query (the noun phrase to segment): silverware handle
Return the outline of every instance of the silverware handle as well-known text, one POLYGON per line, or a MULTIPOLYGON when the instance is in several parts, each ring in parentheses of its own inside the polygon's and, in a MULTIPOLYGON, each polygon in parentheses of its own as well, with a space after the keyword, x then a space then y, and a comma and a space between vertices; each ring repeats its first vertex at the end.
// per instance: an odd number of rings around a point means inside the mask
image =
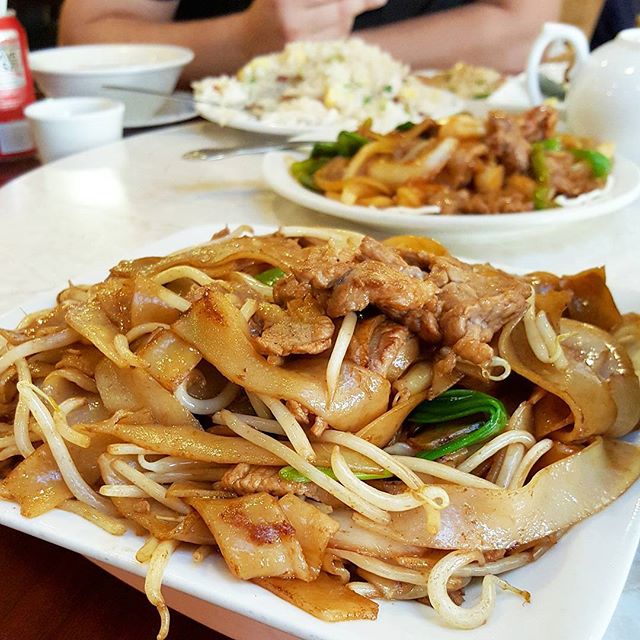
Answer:
POLYGON ((229 157, 258 154, 278 150, 293 150, 305 146, 313 145, 316 141, 300 141, 296 142, 290 142, 277 145, 270 144, 268 145, 259 145, 244 147, 206 148, 199 149, 187 152, 182 157, 186 160, 217 160, 229 157))

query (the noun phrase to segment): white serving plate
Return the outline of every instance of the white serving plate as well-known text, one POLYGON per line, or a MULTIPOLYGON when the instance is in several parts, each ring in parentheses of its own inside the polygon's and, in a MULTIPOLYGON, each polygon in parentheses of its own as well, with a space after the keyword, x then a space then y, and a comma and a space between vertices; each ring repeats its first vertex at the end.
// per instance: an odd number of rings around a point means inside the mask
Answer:
MULTIPOLYGON (((322 122, 305 124, 277 124, 262 120, 245 110, 222 107, 202 101, 196 101, 196 107, 199 114, 204 118, 219 125, 260 134, 284 136, 293 136, 344 129, 354 129, 361 123, 353 121, 322 122)), ((433 88, 434 101, 430 108, 431 117, 438 119, 447 117, 462 110, 464 106, 464 101, 453 93, 439 89, 433 88)))
MULTIPOLYGON (((181 549, 173 556, 165 573, 164 584, 171 588, 170 603, 189 615, 240 640, 259 638, 285 640, 282 633, 311 640, 351 640, 365 637, 369 640, 388 640, 393 636, 407 640, 423 640, 426 636, 438 640, 513 640, 516 628, 518 640, 538 640, 542 629, 547 640, 599 640, 604 634, 623 587, 640 538, 640 482, 636 484, 610 507, 572 529, 560 542, 536 563, 510 573, 508 578, 513 584, 532 592, 532 603, 526 606, 517 598, 509 594, 499 593, 495 610, 486 626, 472 631, 451 630, 438 622, 433 611, 424 605, 407 602, 381 602, 378 620, 330 624, 320 621, 253 584, 232 578, 220 556, 211 556, 200 564, 192 563, 190 549, 181 549)), ((23 519, 16 504, 0 501, 0 523, 80 553, 116 569, 115 573, 130 582, 136 580, 125 574, 143 576, 147 570, 134 557, 143 540, 129 532, 123 537, 112 536, 73 514, 57 510, 35 519, 23 519)), ((129 258, 167 253, 205 241, 220 224, 187 229, 123 257, 129 258)), ((37 296, 19 308, 0 317, 0 326, 13 327, 27 313, 53 304, 54 292, 37 296)), ((74 277, 75 282, 92 282, 107 275, 103 272, 74 277)), ((467 591, 471 601, 477 593, 477 587, 467 591)), ((255 226, 257 234, 273 230, 255 226)))
POLYGON ((263 177, 273 190, 281 196, 302 206, 340 218, 384 229, 402 229, 434 235, 439 238, 448 238, 473 233, 474 241, 493 241, 497 238, 547 230, 555 232, 558 227, 614 213, 635 201, 640 194, 640 168, 628 159, 617 156, 611 176, 610 185, 600 196, 583 203, 560 208, 509 214, 455 214, 445 215, 434 213, 432 207, 424 207, 417 209, 398 207, 386 209, 356 205, 346 205, 309 190, 298 183, 291 174, 289 169, 291 162, 308 157, 308 153, 283 151, 267 153, 263 160, 263 177))
POLYGON ((165 100, 157 110, 148 118, 137 118, 129 116, 125 113, 124 122, 124 128, 140 128, 155 127, 184 122, 196 118, 198 114, 195 107, 190 100, 190 93, 183 91, 175 91, 172 95, 165 100))

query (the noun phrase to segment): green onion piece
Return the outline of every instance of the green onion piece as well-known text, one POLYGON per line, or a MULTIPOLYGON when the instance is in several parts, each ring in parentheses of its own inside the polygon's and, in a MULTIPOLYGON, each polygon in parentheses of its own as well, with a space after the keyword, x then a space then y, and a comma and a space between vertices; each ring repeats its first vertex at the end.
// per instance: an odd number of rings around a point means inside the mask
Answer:
POLYGON ((545 148, 542 142, 537 142, 532 145, 531 158, 531 163, 534 176, 539 183, 544 183, 549 181, 549 169, 545 155, 545 148))
POLYGON ((356 132, 341 131, 338 136, 336 144, 337 146, 338 154, 345 157, 351 157, 356 154, 359 149, 372 141, 356 132))
MULTIPOLYGON (((283 480, 290 482, 305 483, 310 482, 309 478, 290 466, 280 468, 279 475, 283 480)), ((369 480, 384 479, 392 477, 391 473, 386 471, 380 474, 355 473, 356 477, 362 480, 369 480)), ((327 467, 317 467, 317 469, 333 479, 337 479, 331 468, 327 467)))
POLYGON ((507 413, 504 404, 498 399, 478 391, 459 389, 454 389, 445 392, 433 400, 421 403, 409 417, 410 421, 422 424, 436 424, 477 414, 485 414, 489 417, 479 428, 436 449, 420 451, 416 456, 429 460, 434 460, 474 444, 483 442, 503 431, 507 423, 507 413))
POLYGON ((292 163, 291 168, 291 173, 296 180, 305 187, 312 190, 317 191, 319 190, 314 179, 314 173, 328 162, 329 158, 327 157, 322 157, 318 158, 311 158, 301 161, 292 163))
POLYGON ((311 158, 329 157, 327 158, 335 157, 338 153, 337 142, 318 142, 313 145, 311 153, 311 158))
POLYGON ((274 286, 275 282, 286 275, 280 268, 274 267, 258 274, 253 277, 258 280, 264 284, 270 286, 274 286))
POLYGON ((610 159, 602 153, 595 150, 579 149, 572 149, 571 152, 576 159, 586 161, 590 166, 594 177, 601 178, 608 176, 611 171, 612 163, 610 159))
POLYGON ((551 199, 550 194, 550 190, 547 186, 539 185, 535 187, 533 196, 534 210, 541 210, 553 208, 557 207, 557 204, 551 199))
POLYGON ((395 130, 401 132, 409 131, 411 129, 415 126, 413 122, 409 121, 406 122, 398 125, 395 130))
POLYGON ((537 143, 543 150, 548 151, 561 151, 563 147, 561 141, 559 137, 553 137, 542 140, 537 143))
POLYGON ((314 144, 311 154, 311 159, 317 159, 324 158, 326 159, 338 156, 351 157, 363 146, 371 142, 371 140, 355 132, 341 131, 338 136, 336 142, 318 142, 314 144))
POLYGON ((537 185, 534 191, 534 208, 537 210, 553 208, 557 206, 551 197, 550 178, 550 172, 545 153, 548 150, 556 143, 552 142, 557 139, 553 138, 537 142, 532 145, 531 158, 531 163, 534 176, 536 179, 537 185))

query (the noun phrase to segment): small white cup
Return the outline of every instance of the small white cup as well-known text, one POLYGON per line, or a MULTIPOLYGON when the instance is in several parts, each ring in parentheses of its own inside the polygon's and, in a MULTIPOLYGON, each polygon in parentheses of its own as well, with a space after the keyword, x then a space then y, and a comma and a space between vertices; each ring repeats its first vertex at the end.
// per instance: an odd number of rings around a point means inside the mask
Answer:
POLYGON ((118 140, 122 137, 123 131, 124 103, 105 98, 92 97, 49 98, 29 105, 25 110, 25 115, 30 125, 40 159, 44 163, 75 153, 118 140))

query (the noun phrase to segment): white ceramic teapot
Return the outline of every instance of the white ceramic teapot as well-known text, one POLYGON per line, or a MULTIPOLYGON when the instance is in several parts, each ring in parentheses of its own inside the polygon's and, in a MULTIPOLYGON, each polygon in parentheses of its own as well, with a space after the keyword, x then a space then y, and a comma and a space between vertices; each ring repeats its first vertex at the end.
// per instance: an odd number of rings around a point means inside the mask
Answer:
POLYGON ((567 41, 573 45, 576 53, 576 63, 570 75, 570 83, 566 99, 566 119, 569 130, 573 133, 614 142, 618 152, 640 164, 640 29, 629 29, 620 32, 615 39, 599 47, 590 54, 587 40, 582 31, 570 25, 548 22, 532 47, 527 64, 527 89, 533 105, 543 101, 539 85, 539 65, 546 47, 554 41, 567 41))

